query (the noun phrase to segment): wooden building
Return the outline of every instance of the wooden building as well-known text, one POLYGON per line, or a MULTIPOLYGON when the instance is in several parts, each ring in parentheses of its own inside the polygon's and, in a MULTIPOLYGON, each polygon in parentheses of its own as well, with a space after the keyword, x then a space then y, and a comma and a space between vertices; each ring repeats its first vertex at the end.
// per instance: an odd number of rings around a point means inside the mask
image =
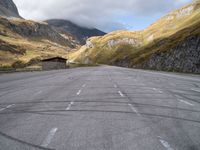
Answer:
POLYGON ((67 63, 67 59, 59 57, 55 57, 51 58, 42 60, 42 69, 45 70, 52 70, 65 69, 67 68, 67 64, 65 63, 67 63))

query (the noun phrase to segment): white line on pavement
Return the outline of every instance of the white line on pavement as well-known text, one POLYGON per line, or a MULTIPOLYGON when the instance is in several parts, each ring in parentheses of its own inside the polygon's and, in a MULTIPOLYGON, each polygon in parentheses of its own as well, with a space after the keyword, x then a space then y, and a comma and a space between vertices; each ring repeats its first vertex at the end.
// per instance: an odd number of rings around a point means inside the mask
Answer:
POLYGON ((114 84, 114 88, 117 88, 117 86, 118 85, 114 84))
POLYGON ((174 150, 167 141, 164 140, 160 137, 158 137, 161 144, 168 150, 174 150))
POLYGON ((81 95, 80 94, 82 91, 83 90, 79 90, 77 93, 77 95, 81 95))
POLYGON ((137 110, 132 104, 128 104, 135 113, 139 116, 141 116, 141 115, 137 110))
POLYGON ((191 90, 196 92, 200 92, 200 89, 191 88, 191 90))
POLYGON ((86 84, 85 84, 81 86, 84 87, 82 88, 86 87, 86 84))
POLYGON ((124 94, 120 91, 117 92, 119 93, 121 97, 124 97, 124 94))
POLYGON ((42 91, 39 91, 35 93, 34 96, 38 95, 42 93, 42 91))
POLYGON ((153 90, 159 92, 160 93, 164 93, 160 90, 155 88, 153 88, 153 90))
POLYGON ((46 147, 49 145, 53 138, 58 129, 59 128, 52 128, 49 133, 45 140, 43 142, 41 146, 46 147))
POLYGON ((6 107, 7 109, 15 105, 16 104, 11 104, 13 105, 9 105, 6 107))
POLYGON ((70 110, 72 105, 74 104, 74 102, 70 102, 70 104, 68 106, 65 110, 70 110))
POLYGON ((68 105, 68 107, 64 110, 70 110, 71 106, 72 105, 68 105))
POLYGON ((191 103, 181 99, 178 99, 179 101, 188 105, 193 106, 195 105, 191 103))
POLYGON ((5 110, 7 108, 2 108, 1 107, 0 112, 5 110))
POLYGON ((4 108, 1 108, 0 111, 3 111, 10 108, 16 104, 11 104, 13 105, 9 105, 4 108))

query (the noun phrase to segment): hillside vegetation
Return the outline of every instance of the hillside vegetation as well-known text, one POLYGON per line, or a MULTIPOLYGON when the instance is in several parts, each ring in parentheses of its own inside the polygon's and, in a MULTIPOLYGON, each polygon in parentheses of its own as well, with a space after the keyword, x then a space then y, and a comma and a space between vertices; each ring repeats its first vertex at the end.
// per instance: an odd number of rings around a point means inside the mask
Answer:
POLYGON ((196 35, 200 36, 200 1, 198 0, 191 4, 172 12, 158 20, 158 21, 148 27, 148 28, 141 31, 116 31, 105 35, 100 37, 93 37, 88 40, 85 46, 81 47, 79 51, 71 53, 70 58, 75 61, 79 61, 83 63, 94 63, 107 64, 120 65, 124 63, 126 67, 134 67, 135 65, 140 64, 148 60, 153 54, 162 52, 166 52, 179 44, 188 38, 196 35))
POLYGON ((8 18, 0 17, 0 67, 9 67, 13 65, 17 67, 21 65, 22 67, 26 64, 31 65, 44 58, 49 57, 58 56, 67 57, 68 51, 73 49, 78 46, 76 42, 72 36, 66 33, 62 33, 62 34, 55 30, 50 27, 47 23, 30 21, 18 18, 8 18))

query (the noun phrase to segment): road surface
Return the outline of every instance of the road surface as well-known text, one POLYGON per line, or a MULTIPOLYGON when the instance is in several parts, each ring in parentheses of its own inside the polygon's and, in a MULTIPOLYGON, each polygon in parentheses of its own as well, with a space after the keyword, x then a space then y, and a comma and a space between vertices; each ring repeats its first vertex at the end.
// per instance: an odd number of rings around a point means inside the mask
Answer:
POLYGON ((43 149, 70 150, 200 150, 200 76, 192 75, 185 75, 151 71, 137 70, 117 67, 105 66, 100 67, 80 68, 66 70, 26 73, 4 74, 0 75, 0 150, 39 150, 43 149))

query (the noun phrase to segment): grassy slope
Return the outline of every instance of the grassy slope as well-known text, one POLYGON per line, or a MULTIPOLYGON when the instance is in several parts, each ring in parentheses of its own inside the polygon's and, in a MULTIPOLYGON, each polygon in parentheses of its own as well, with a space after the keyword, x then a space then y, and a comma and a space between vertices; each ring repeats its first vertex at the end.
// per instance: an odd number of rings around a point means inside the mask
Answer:
POLYGON ((159 51, 166 51, 175 46, 175 45, 191 35, 200 34, 200 1, 198 1, 173 12, 163 17, 153 24, 146 29, 145 30, 133 32, 129 31, 116 31, 108 34, 102 37, 94 37, 89 40, 93 43, 94 47, 90 48, 84 46, 78 51, 71 54, 71 59, 77 61, 95 63, 113 64, 118 61, 126 59, 130 62, 130 66, 144 61, 150 57, 153 54, 159 51), (130 44, 122 42, 111 47, 108 46, 108 41, 113 40, 121 39, 124 38, 137 39, 137 44, 130 44))
POLYGON ((42 23, 35 22, 33 21, 29 21, 21 19, 16 19, 8 20, 4 18, 0 18, 0 67, 11 66, 14 62, 18 61, 22 61, 23 63, 27 63, 32 59, 38 58, 40 59, 48 57, 59 56, 65 57, 66 59, 68 52, 69 49, 70 51, 72 47, 61 44, 53 42, 49 40, 42 36, 41 37, 41 38, 36 39, 32 39, 28 37, 24 37, 18 34, 11 29, 11 28, 7 27, 7 23, 5 23, 5 21, 15 25, 15 26, 19 26, 22 24, 28 27, 37 26, 37 24, 44 24, 42 23))

